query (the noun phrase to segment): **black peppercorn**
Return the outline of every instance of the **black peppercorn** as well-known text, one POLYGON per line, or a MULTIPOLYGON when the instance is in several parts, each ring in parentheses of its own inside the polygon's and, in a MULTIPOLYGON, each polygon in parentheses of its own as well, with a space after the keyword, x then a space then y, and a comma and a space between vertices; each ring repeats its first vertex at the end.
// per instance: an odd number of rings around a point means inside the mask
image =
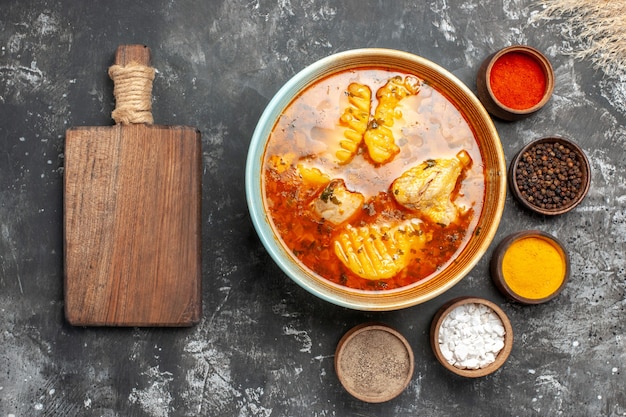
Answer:
POLYGON ((532 205, 542 209, 553 210, 559 210, 569 206, 573 203, 583 190, 584 175, 583 170, 583 162, 578 154, 566 143, 543 141, 537 143, 522 154, 515 171, 515 182, 520 191, 522 198, 532 205))

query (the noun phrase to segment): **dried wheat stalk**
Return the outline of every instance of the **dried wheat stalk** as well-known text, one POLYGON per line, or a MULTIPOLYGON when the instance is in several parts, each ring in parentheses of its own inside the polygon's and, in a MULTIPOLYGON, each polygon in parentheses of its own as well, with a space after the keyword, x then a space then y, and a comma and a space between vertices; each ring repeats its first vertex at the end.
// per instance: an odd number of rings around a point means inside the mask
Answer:
POLYGON ((584 42, 582 49, 571 53, 578 58, 591 58, 596 66, 601 68, 608 74, 614 75, 626 72, 626 0, 539 0, 543 8, 536 17, 542 19, 564 18, 572 25, 573 30, 584 42))

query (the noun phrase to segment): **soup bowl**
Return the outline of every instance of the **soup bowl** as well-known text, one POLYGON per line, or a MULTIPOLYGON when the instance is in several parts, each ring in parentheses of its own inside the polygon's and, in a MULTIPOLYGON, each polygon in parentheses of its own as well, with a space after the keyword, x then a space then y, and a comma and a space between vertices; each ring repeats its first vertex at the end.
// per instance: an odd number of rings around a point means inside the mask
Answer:
POLYGON ((401 309, 425 302, 447 291, 467 275, 485 253, 496 233, 504 207, 506 192, 506 164, 501 142, 490 116, 471 90, 453 75, 433 62, 410 53, 395 50, 367 48, 340 52, 313 63, 292 77, 275 95, 262 113, 252 137, 247 157, 245 175, 246 197, 252 221, 260 240, 271 257, 285 274, 307 291, 324 300, 343 307, 367 311, 385 311, 401 309), (280 117, 293 100, 298 97, 310 86, 334 74, 345 71, 365 68, 382 68, 414 75, 446 97, 460 112, 472 131, 482 159, 484 178, 484 194, 480 211, 475 214, 476 222, 470 237, 455 253, 450 261, 424 279, 413 284, 389 290, 373 290, 353 289, 325 279, 299 261, 279 235, 269 212, 264 187, 264 166, 268 141, 280 117))

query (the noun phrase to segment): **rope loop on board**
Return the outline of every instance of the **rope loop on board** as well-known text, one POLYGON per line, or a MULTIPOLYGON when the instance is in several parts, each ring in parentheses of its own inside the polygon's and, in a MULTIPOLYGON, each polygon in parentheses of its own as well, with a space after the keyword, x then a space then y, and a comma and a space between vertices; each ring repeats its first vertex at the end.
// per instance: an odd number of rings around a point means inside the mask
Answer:
POLYGON ((135 63, 131 63, 124 66, 116 65, 112 65, 108 71, 110 77, 114 83, 114 93, 116 104, 116 108, 112 113, 112 117, 116 123, 128 124, 133 123, 142 123, 153 124, 152 107, 152 86, 155 75, 155 69, 151 67, 135 63))

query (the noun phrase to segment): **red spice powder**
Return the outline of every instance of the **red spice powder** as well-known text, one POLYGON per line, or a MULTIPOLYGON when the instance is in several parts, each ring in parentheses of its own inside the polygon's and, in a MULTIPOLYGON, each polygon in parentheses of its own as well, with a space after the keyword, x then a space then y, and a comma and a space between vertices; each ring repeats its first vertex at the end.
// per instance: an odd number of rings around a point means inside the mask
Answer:
POLYGON ((520 52, 510 52, 503 55, 493 64, 490 76, 490 85, 494 95, 501 104, 513 109, 522 110, 530 108, 540 102, 544 95, 546 88, 546 78, 543 70, 539 63, 532 57, 527 54, 520 52))

